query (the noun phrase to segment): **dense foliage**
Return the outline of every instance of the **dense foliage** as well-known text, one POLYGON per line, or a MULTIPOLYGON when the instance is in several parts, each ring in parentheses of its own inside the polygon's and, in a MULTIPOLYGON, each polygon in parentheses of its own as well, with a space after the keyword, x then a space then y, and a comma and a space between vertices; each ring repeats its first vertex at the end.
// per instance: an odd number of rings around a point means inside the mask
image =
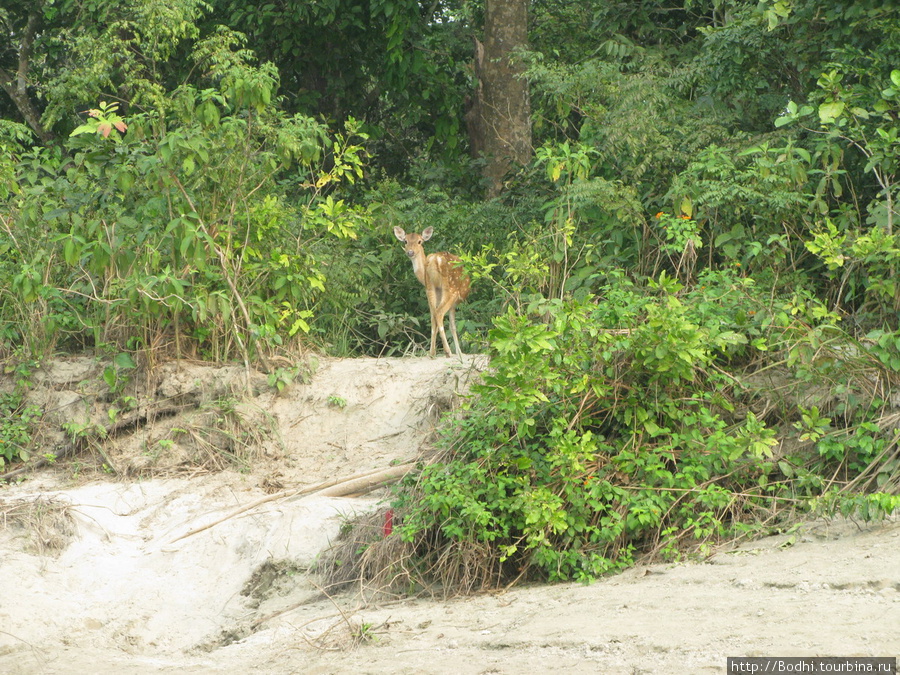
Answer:
POLYGON ((509 578, 536 572, 549 579, 589 579, 630 565, 639 554, 651 553, 677 559, 686 548, 703 552, 719 541, 775 526, 798 506, 859 512, 871 519, 892 511, 900 502, 883 491, 853 500, 839 492, 850 481, 897 493, 897 458, 884 462, 897 438, 890 420, 879 417, 885 402, 863 398, 866 378, 889 376, 890 369, 860 357, 854 368, 829 376, 837 391, 807 399, 808 408, 798 404, 801 389, 833 366, 833 353, 822 345, 840 333, 817 301, 797 295, 773 298, 733 272, 705 273, 690 291, 665 276, 646 293, 621 276, 599 291, 602 303, 558 299, 533 303, 529 308, 544 318, 537 322, 510 309, 495 320, 490 336, 493 368, 474 389, 474 398, 444 433, 445 454, 409 483, 397 504, 406 514, 402 535, 421 546, 422 532, 434 536, 425 561, 467 589, 491 586, 509 578), (796 401, 778 413, 787 417, 800 410, 794 443, 779 438, 765 419, 772 418, 767 377, 736 378, 725 369, 763 349, 782 354, 783 362, 768 362, 766 368, 795 368, 798 380, 781 394, 796 401), (828 400, 843 421, 825 418, 811 401, 828 400), (817 314, 822 321, 814 328, 807 322, 817 314))
MULTIPOLYGON (((898 200, 900 196, 900 8, 895 3, 762 0, 532 0, 530 41, 518 53, 530 84, 534 161, 507 177, 501 197, 485 200, 478 157, 470 157, 469 115, 476 85, 475 40, 484 28, 484 1, 320 0, 249 6, 229 0, 143 0, 125 5, 104 0, 0 1, 0 22, 9 38, 0 53, 0 352, 8 370, 31 370, 52 352, 86 350, 147 366, 170 354, 260 364, 303 344, 334 354, 404 354, 421 348, 428 330, 424 296, 390 230, 436 228, 432 247, 461 253, 475 284, 459 326, 469 350, 490 352, 492 369, 441 441, 441 453, 400 496, 401 534, 446 562, 480 551, 477 584, 533 569, 553 578, 588 578, 626 565, 641 551, 676 555, 686 542, 707 544, 800 507, 827 505, 872 515, 893 509, 900 486, 900 458, 892 403, 900 365, 898 200), (773 391, 758 378, 774 372, 787 384, 773 391)), ((0 398, 0 464, 26 458, 39 412, 27 401, 27 377, 0 398)))

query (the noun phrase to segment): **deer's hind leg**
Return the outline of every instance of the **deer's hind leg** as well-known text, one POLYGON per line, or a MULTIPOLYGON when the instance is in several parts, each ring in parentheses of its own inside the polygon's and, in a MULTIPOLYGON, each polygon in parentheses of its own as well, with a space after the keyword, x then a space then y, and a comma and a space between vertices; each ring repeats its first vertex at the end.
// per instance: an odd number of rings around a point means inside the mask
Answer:
MULTIPOLYGON (((433 320, 433 326, 436 325, 442 341, 443 348, 448 356, 453 356, 446 335, 444 327, 444 318, 448 309, 439 307, 435 312, 433 320)), ((435 330, 433 327, 432 356, 435 356, 435 343, 434 334, 435 330)), ((454 339, 455 337, 455 330, 454 332, 454 339)))
POLYGON ((455 304, 451 296, 446 296, 441 304, 438 305, 435 311, 435 318, 441 337, 443 346, 447 356, 453 357, 453 353, 450 348, 446 335, 444 327, 444 318, 449 311, 450 315, 451 330, 453 337, 457 352, 459 354, 458 338, 456 334, 455 323, 455 304))
POLYGON ((440 289, 429 288, 426 284, 426 294, 428 302, 430 314, 431 331, 431 335, 429 355, 433 358, 436 356, 436 342, 439 324, 437 314, 438 304, 438 300, 440 296, 440 289))
POLYGON ((449 317, 450 325, 455 351, 461 362, 462 360, 462 353, 460 348, 456 325, 455 322, 455 314, 456 304, 449 309, 449 317))

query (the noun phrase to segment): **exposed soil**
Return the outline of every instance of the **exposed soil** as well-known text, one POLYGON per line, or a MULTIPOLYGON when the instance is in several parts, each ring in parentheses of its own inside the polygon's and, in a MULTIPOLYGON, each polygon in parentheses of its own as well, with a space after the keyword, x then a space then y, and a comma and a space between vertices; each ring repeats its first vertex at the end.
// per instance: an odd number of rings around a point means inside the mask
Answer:
POLYGON ((47 411, 44 446, 66 456, 0 489, 0 673, 527 673, 723 673, 727 656, 898 656, 900 647, 900 520, 865 527, 846 521, 809 523, 795 532, 721 551, 705 561, 640 567, 590 585, 566 584, 526 587, 446 601, 431 599, 365 601, 353 590, 328 598, 309 568, 352 515, 384 509, 385 490, 347 497, 297 493, 305 487, 386 468, 419 457, 439 416, 467 387, 483 364, 482 359, 328 359, 312 364, 306 383, 297 381, 278 393, 261 374, 192 364, 167 364, 156 369, 156 376, 111 396, 101 377, 105 366, 91 359, 61 360, 37 374, 33 401, 47 411), (104 443, 72 442, 59 425, 74 422, 87 431, 101 419, 116 430, 104 443))

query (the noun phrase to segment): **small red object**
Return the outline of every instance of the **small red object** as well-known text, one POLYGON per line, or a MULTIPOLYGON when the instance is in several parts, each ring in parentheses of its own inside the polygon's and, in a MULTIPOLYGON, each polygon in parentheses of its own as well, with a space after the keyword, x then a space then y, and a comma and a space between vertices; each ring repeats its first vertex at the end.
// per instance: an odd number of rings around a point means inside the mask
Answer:
POLYGON ((393 529, 393 523, 394 509, 388 509, 385 513, 384 517, 383 532, 383 536, 386 537, 392 533, 393 529))

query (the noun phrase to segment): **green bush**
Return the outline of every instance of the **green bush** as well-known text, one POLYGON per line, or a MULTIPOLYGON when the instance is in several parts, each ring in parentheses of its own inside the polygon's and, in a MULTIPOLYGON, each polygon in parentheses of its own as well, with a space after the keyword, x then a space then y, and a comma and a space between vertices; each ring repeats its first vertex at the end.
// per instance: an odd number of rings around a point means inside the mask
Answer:
POLYGON ((0 471, 8 463, 29 460, 33 433, 42 416, 42 411, 38 406, 25 403, 24 399, 20 394, 5 393, 0 395, 0 471))
MULTIPOLYGON (((724 538, 745 532, 761 515, 787 511, 809 497, 825 495, 836 467, 845 462, 845 478, 860 474, 885 446, 876 426, 856 423, 848 438, 821 441, 813 451, 785 460, 775 454, 777 432, 749 409, 744 385, 722 366, 757 362, 771 347, 784 359, 802 335, 814 342, 816 329, 803 323, 797 300, 758 297, 749 280, 722 272, 706 274, 691 292, 664 277, 642 290, 621 276, 604 288, 602 301, 535 301, 528 316, 510 310, 496 319, 490 334, 492 361, 463 413, 450 423, 442 439, 443 456, 408 482, 395 507, 406 513, 401 530, 408 542, 429 542, 422 549, 432 565, 471 564, 472 551, 503 564, 500 572, 487 563, 468 582, 485 585, 528 570, 549 579, 588 579, 629 566, 640 552, 678 557, 686 550, 704 550, 724 538)), ((798 369, 806 354, 801 349, 793 357, 798 369)))
POLYGON ((532 321, 511 311, 496 319, 491 335, 492 369, 473 390, 473 401, 444 437, 451 446, 446 461, 425 467, 417 482, 418 497, 411 499, 403 531, 407 539, 432 530, 452 545, 473 542, 487 546, 500 560, 535 568, 551 579, 589 579, 632 563, 636 550, 663 549, 674 551, 685 536, 700 543, 717 539, 742 520, 748 501, 761 494, 757 463, 771 454, 774 433, 750 414, 739 420, 729 394, 733 383, 711 366, 719 351, 746 338, 731 331, 716 331, 690 321, 685 304, 662 288, 656 297, 625 290, 623 279, 606 304, 551 301, 533 307, 549 320, 532 321))
POLYGON ((14 164, 21 188, 8 200, 14 226, 0 230, 0 269, 12 282, 0 292, 0 335, 28 342, 32 353, 46 353, 56 344, 69 348, 112 346, 116 351, 162 349, 179 354, 196 353, 211 359, 255 358, 308 331, 310 298, 324 289, 325 277, 309 251, 320 238, 351 238, 369 216, 333 194, 335 184, 355 182, 362 174, 363 152, 354 140, 365 140, 354 121, 348 122, 346 135, 329 135, 322 124, 301 115, 287 116, 274 105, 279 78, 271 65, 255 66, 249 53, 234 49, 237 38, 223 32, 196 44, 194 58, 207 64, 207 89, 188 84, 177 87, 157 110, 120 117, 117 104, 100 103, 72 133, 65 146, 68 158, 48 149, 24 153, 14 164))

